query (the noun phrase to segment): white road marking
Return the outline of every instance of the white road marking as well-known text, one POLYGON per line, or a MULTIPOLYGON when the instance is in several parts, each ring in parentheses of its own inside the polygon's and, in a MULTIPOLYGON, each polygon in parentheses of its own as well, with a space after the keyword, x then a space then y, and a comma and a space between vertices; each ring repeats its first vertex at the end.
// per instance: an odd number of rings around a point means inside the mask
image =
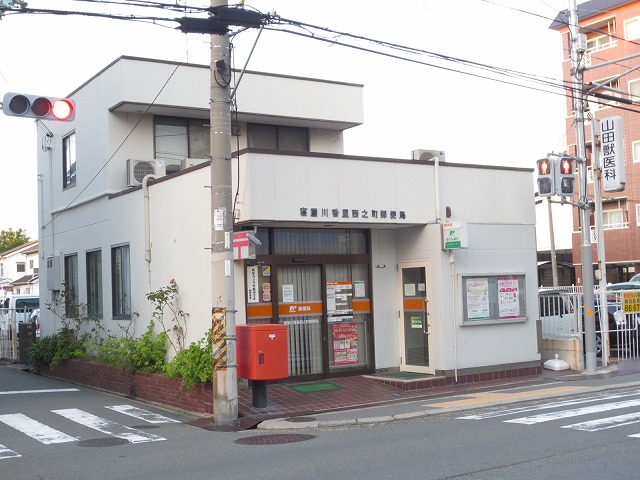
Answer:
POLYGON ((48 393, 71 392, 77 392, 81 390, 74 388, 68 388, 66 389, 52 389, 30 390, 26 390, 4 391, 0 391, 0 395, 6 395, 25 394, 48 393))
POLYGON ((117 405, 113 406, 105 406, 105 408, 139 419, 152 424, 167 423, 181 423, 180 421, 155 413, 129 405, 117 405))
POLYGON ((640 406, 640 399, 636 399, 634 400, 630 400, 605 404, 595 405, 574 409, 565 410, 561 411, 525 417, 509 420, 505 420, 505 423, 513 423, 529 425, 568 418, 595 413, 599 413, 617 409, 640 406))
POLYGON ((96 416, 78 409, 62 409, 51 411, 68 419, 87 427, 118 438, 124 439, 132 443, 139 443, 155 441, 161 441, 166 439, 150 433, 124 426, 106 419, 96 416))
POLYGON ((9 426, 27 435, 44 444, 50 444, 63 443, 77 441, 78 439, 61 432, 30 418, 23 414, 19 413, 15 414, 0 415, 0 422, 4 423, 9 426))
POLYGON ((640 412, 637 412, 629 414, 616 416, 578 423, 576 424, 563 426, 560 428, 566 428, 584 431, 588 431, 592 432, 627 425, 638 423, 640 422, 640 412))
POLYGON ((600 402, 640 395, 640 391, 636 391, 628 394, 618 394, 601 397, 585 398, 543 404, 541 405, 537 405, 513 408, 479 414, 457 417, 457 419, 462 419, 479 420, 511 415, 527 412, 541 410, 546 410, 585 403, 600 402))
POLYGON ((0 444, 0 459, 21 457, 21 455, 14 451, 0 444))

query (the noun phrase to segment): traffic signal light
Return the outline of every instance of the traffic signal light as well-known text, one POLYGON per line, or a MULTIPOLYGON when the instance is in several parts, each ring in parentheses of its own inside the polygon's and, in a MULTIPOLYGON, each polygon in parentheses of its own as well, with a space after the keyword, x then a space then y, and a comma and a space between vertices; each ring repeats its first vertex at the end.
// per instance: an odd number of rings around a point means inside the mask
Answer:
POLYGON ((2 109, 5 115, 12 116, 20 116, 28 118, 36 118, 45 120, 64 121, 70 121, 74 119, 75 115, 75 104, 72 100, 64 98, 47 97, 35 95, 22 94, 9 92, 4 95, 2 105, 2 109))
POLYGON ((575 192, 574 186, 575 180, 574 173, 575 173, 573 160, 571 158, 561 157, 558 163, 558 172, 556 178, 556 194, 564 197, 567 196, 574 196, 575 192))
POLYGON ((555 192, 555 187, 554 183, 555 171, 553 159, 548 158, 545 158, 537 160, 537 172, 538 176, 537 180, 539 196, 544 197, 554 196, 555 192))

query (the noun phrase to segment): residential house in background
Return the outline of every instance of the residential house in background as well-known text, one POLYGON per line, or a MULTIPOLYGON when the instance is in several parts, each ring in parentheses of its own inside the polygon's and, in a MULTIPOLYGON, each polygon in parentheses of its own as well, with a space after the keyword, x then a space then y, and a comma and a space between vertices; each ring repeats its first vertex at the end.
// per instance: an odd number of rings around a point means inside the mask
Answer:
POLYGON ((0 252, 0 298, 15 294, 39 294, 39 269, 38 240, 33 240, 21 245, 13 248, 4 252, 0 252))
MULTIPOLYGON (((606 88, 596 88, 595 92, 606 95, 610 98, 587 95, 589 110, 585 115, 589 193, 589 197, 593 202, 592 137, 591 117, 598 121, 611 116, 621 116, 624 132, 624 151, 626 178, 626 189, 618 192, 603 192, 603 223, 606 254, 606 274, 608 282, 621 282, 640 272, 640 105, 640 72, 637 68, 640 54, 640 1, 591 0, 578 4, 578 11, 580 32, 586 35, 586 49, 582 60, 586 68, 584 74, 585 93, 598 85, 606 88), (631 99, 633 104, 621 103, 617 98, 631 99)), ((573 80, 571 74, 570 43, 567 12, 561 12, 549 27, 560 32, 564 54, 563 67, 563 81, 569 86, 573 80)), ((578 284, 582 277, 581 229, 578 209, 574 209, 573 257, 578 284)), ((572 97, 567 95, 567 137, 568 151, 576 156, 576 136, 572 97)), ((598 258, 593 203, 590 223, 594 265, 598 258)))
MULTIPOLYGON (((535 221, 532 169, 470 165, 446 162, 444 151, 422 149, 397 159, 344 155, 343 133, 363 123, 363 85, 246 71, 237 90, 232 135, 235 232, 258 239, 239 248, 234 265, 236 324, 276 323, 288 326, 289 375, 297 379, 359 374, 389 369, 449 376, 468 374, 523 375, 541 370, 536 323, 538 315, 535 221)), ((211 188, 209 108, 210 66, 121 56, 70 94, 77 106, 73 122, 46 122, 51 133, 38 157, 40 189, 40 245, 45 283, 40 294, 42 305, 50 302, 66 289, 66 297, 82 305, 114 334, 133 321, 136 334, 144 333, 152 311, 145 294, 177 281, 180 305, 188 317, 187 343, 200 340, 211 326, 211 309, 216 303, 211 275, 211 188)), ((59 319, 44 310, 41 320, 42 335, 50 334, 60 327, 59 319)), ((432 146, 438 139, 418 139, 432 146)))

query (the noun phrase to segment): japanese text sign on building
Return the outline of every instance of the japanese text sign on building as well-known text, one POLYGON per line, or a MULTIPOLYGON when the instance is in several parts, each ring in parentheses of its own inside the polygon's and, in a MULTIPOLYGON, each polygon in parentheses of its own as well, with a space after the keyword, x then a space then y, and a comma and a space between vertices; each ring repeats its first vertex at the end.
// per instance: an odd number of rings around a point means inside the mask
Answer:
POLYGON ((602 169, 602 178, 603 190, 609 192, 616 192, 625 190, 625 169, 624 154, 622 117, 618 116, 611 116, 600 120, 600 124, 602 169))
POLYGON ((443 249, 447 250, 451 249, 468 248, 467 222, 451 221, 449 222, 444 222, 442 225, 443 245, 443 249))

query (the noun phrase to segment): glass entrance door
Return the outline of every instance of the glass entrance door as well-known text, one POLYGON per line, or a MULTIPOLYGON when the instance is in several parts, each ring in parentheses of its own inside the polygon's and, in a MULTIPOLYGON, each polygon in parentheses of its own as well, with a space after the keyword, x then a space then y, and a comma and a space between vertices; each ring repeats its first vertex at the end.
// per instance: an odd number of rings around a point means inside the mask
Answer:
POLYGON ((400 287, 402 332, 401 336, 403 341, 402 350, 401 370, 410 372, 423 373, 434 373, 434 369, 430 364, 430 353, 432 349, 432 326, 429 320, 428 289, 428 283, 427 279, 428 269, 426 263, 408 263, 399 265, 399 273, 400 287))
POLYGON ((298 266, 294 267, 277 267, 278 291, 278 314, 280 323, 288 325, 289 371, 289 377, 307 375, 322 374, 324 362, 323 351, 322 321, 323 315, 321 279, 321 266, 298 266))

